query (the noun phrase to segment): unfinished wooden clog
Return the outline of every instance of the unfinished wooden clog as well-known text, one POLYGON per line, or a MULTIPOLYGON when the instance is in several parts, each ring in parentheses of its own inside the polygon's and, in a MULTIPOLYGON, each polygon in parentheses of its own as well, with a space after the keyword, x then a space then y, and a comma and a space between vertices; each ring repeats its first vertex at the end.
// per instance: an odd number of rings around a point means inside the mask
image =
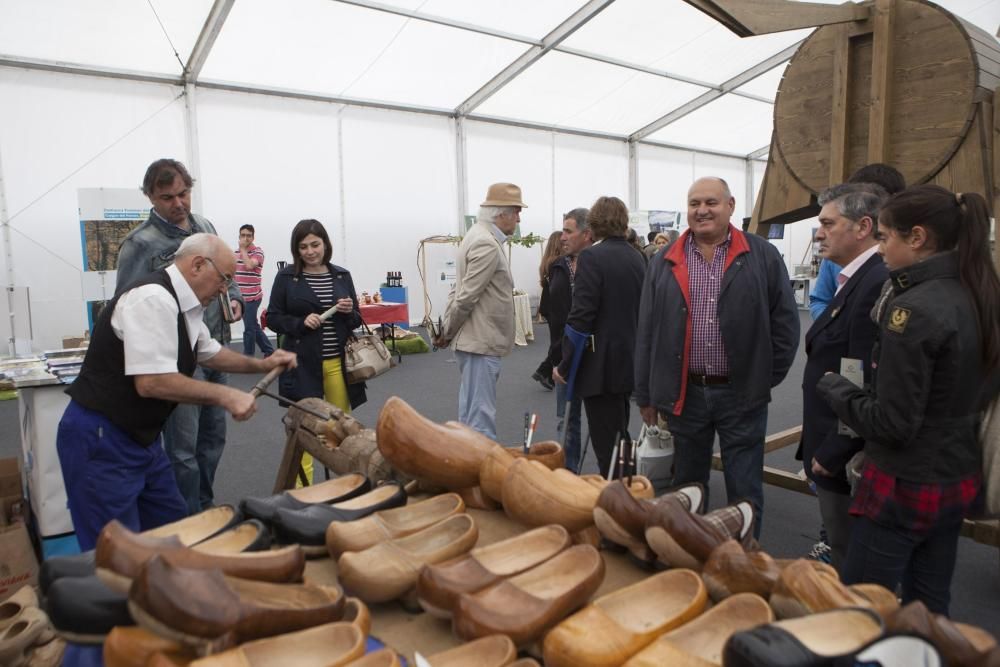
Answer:
POLYGON ((603 560, 597 550, 590 546, 578 545, 569 548, 533 569, 500 582, 477 593, 460 595, 453 616, 453 629, 460 638, 469 639, 495 634, 505 634, 519 646, 523 646, 541 637, 544 633, 586 602, 603 581, 605 568, 603 560))
POLYGON ((349 663, 349 667, 401 667, 401 663, 398 654, 390 648, 384 648, 368 654, 359 659, 349 663))
POLYGON ((401 597, 415 586, 419 573, 424 566, 443 562, 466 553, 474 546, 478 538, 478 530, 472 518, 465 514, 458 514, 413 534, 397 539, 384 541, 364 551, 344 553, 338 561, 338 571, 340 583, 355 595, 368 603, 384 602, 401 597))
POLYGON ((754 593, 768 600, 781 572, 779 565, 764 551, 748 552, 735 540, 730 539, 723 542, 712 551, 702 570, 702 576, 710 596, 716 603, 736 593, 754 593))
POLYGON ((379 415, 376 430, 378 448, 387 461, 395 468, 409 476, 453 490, 468 488, 479 484, 479 470, 484 459, 497 443, 466 426, 456 422, 438 424, 422 416, 402 399, 394 396, 386 401, 379 415))
POLYGON ((504 509, 508 516, 521 523, 532 526, 560 524, 573 534, 593 524, 593 511, 599 495, 598 489, 565 469, 550 470, 540 463, 518 458, 510 465, 502 487, 502 498, 504 509))
POLYGON ((570 546, 570 537, 566 529, 558 525, 550 525, 531 530, 502 541, 474 549, 464 556, 436 565, 430 565, 422 569, 417 581, 416 590, 418 601, 428 613, 441 618, 450 618, 459 595, 479 591, 504 579, 528 570, 544 562, 570 546))
POLYGON ((248 642, 231 649, 190 662, 191 667, 287 667, 291 665, 298 667, 344 667, 365 654, 366 636, 352 623, 336 622, 316 626, 308 629, 248 642))
POLYGON ((730 597, 689 622, 662 635, 625 663, 625 667, 661 667, 667 665, 679 667, 706 667, 710 665, 721 665, 723 649, 732 634, 774 621, 773 613, 765 600, 759 596, 749 593, 740 593, 730 597))
MULTIPOLYGON (((645 477, 640 475, 632 475, 630 478, 629 490, 632 496, 636 498, 649 500, 654 498, 655 494, 651 481, 645 477)), ((603 491, 611 482, 599 475, 595 474, 588 474, 586 475, 580 475, 582 479, 593 485, 599 490, 603 491)))
POLYGON ((705 495, 701 484, 688 484, 652 500, 635 498, 626 487, 623 481, 617 480, 603 488, 593 513, 595 525, 605 539, 625 547, 641 562, 650 563, 656 560, 656 555, 647 544, 645 536, 645 523, 657 503, 666 502, 668 498, 675 498, 691 512, 699 512, 705 495))
POLYGON ((770 603, 779 619, 795 618, 829 610, 847 607, 865 607, 870 608, 874 606, 868 599, 852 591, 840 581, 835 571, 817 570, 810 561, 799 559, 782 569, 771 595, 770 603))
POLYGON ((525 458, 538 461, 547 467, 554 470, 565 466, 565 455, 560 444, 553 441, 544 441, 530 446, 528 455, 524 455, 522 447, 500 447, 499 445, 492 449, 482 463, 480 470, 479 484, 485 494, 498 502, 502 501, 502 485, 510 464, 517 458, 525 458))
POLYGON ((500 506, 499 502, 487 495, 480 486, 475 486, 456 491, 468 508, 489 511, 493 511, 498 510, 500 506))
POLYGON ((656 553, 660 562, 670 567, 686 567, 700 571, 714 548, 726 540, 731 538, 743 543, 751 539, 754 516, 752 505, 746 500, 714 511, 704 516, 690 513, 676 498, 669 498, 657 504, 647 517, 645 534, 647 543, 656 553))
POLYGON ((468 667, 472 665, 479 667, 504 667, 514 661, 517 655, 517 650, 511 639, 503 635, 498 634, 480 638, 462 645, 427 657, 427 661, 431 667, 468 667))
POLYGON ((230 505, 220 505, 203 511, 199 513, 159 527, 142 531, 142 535, 148 537, 161 537, 176 536, 181 543, 189 546, 205 540, 237 524, 240 518, 236 509, 230 505))
POLYGON ((663 633, 679 626, 698 616, 707 604, 707 595, 704 584, 698 574, 689 569, 675 569, 660 573, 597 599, 580 611, 564 620, 548 633, 543 643, 543 656, 546 667, 574 667, 585 664, 591 667, 616 667, 637 653, 663 633))
POLYGON ((402 507, 381 511, 361 519, 345 522, 331 522, 325 533, 326 546, 332 558, 338 558, 344 553, 350 551, 362 551, 388 539, 395 539, 417 532, 451 516, 465 511, 465 504, 456 493, 447 493, 417 502, 412 502, 402 507))
POLYGON ((155 653, 173 654, 191 660, 196 657, 195 652, 182 644, 162 637, 144 628, 137 626, 119 626, 113 628, 104 641, 103 650, 104 667, 141 667, 146 665, 155 653))
POLYGON ((882 585, 871 583, 861 583, 848 586, 848 589, 853 593, 867 600, 873 610, 877 612, 884 620, 895 614, 900 608, 900 602, 894 593, 882 585))

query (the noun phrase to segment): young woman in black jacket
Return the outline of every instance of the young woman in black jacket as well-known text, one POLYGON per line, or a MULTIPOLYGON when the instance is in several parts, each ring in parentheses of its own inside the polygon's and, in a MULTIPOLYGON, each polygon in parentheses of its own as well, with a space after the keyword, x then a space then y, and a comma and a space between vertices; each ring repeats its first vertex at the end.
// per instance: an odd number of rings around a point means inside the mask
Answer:
POLYGON ((850 513, 857 516, 841 578, 847 583, 874 582, 893 590, 902 583, 903 603, 921 599, 932 612, 947 614, 960 527, 982 486, 981 453, 978 436, 980 410, 994 396, 1000 355, 1000 283, 990 253, 988 208, 980 194, 955 194, 936 185, 920 185, 896 194, 881 211, 878 223, 879 249, 890 271, 892 294, 879 313, 880 336, 872 354, 872 388, 858 388, 837 374, 826 374, 816 386, 841 420, 865 439, 865 463, 850 513))
MULTIPOLYGON (((330 262, 332 250, 328 235, 322 224, 316 220, 308 219, 299 222, 292 231, 291 250, 295 263, 280 270, 274 281, 267 310, 268 327, 283 335, 281 348, 298 354, 298 366, 280 377, 279 394, 295 402, 308 397, 320 397, 348 412, 366 401, 365 383, 346 384, 345 347, 352 332, 362 321, 354 285, 349 271, 330 262), (334 306, 337 311, 328 319, 322 322, 320 315, 334 306)), ((313 475, 312 457, 304 454, 302 463, 307 479, 311 482, 313 475)))

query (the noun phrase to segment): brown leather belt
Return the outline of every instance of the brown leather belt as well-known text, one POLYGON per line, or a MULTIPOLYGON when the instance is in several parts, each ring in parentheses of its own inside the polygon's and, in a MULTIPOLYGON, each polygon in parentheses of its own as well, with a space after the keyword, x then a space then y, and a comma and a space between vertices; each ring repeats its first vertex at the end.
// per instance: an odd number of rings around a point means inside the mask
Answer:
POLYGON ((688 381, 694 384, 704 386, 720 385, 729 384, 730 380, 728 376, 719 376, 689 373, 688 377, 688 381))

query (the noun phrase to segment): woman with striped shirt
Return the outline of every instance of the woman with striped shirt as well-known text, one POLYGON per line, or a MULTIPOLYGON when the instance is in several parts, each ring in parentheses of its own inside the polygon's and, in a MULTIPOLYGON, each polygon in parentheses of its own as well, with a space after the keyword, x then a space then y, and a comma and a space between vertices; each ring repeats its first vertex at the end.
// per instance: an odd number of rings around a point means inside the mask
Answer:
MULTIPOLYGON (((361 316, 357 297, 350 272, 330 262, 332 250, 328 234, 322 224, 316 220, 308 219, 299 222, 292 231, 291 248, 294 264, 280 270, 273 285, 268 306, 268 327, 283 335, 281 348, 298 354, 298 366, 280 377, 280 394, 293 402, 310 397, 320 397, 348 412, 366 401, 365 383, 347 385, 344 359, 346 342, 355 328, 361 325, 361 316), (324 322, 319 315, 334 307, 336 312, 324 322)), ((305 454, 302 461, 307 480, 312 481, 312 458, 305 454)))

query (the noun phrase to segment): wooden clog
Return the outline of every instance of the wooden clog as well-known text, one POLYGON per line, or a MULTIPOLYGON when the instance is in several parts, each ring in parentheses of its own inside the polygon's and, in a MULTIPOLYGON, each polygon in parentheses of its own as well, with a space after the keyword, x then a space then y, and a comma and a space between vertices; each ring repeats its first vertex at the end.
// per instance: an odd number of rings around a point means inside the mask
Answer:
POLYGON ((278 509, 300 509, 313 504, 330 504, 347 500, 367 492, 371 487, 369 480, 363 475, 356 473, 350 473, 316 484, 286 491, 271 496, 259 498, 246 498, 240 502, 240 510, 247 516, 269 523, 273 520, 278 509))
POLYGON ((317 626, 307 629, 248 642, 231 649, 190 662, 191 667, 287 667, 291 665, 298 667, 343 667, 362 657, 365 652, 366 636, 352 623, 335 622, 317 626))
POLYGON ((276 550, 253 552, 221 553, 203 552, 183 545, 177 537, 152 537, 132 532, 116 520, 112 520, 100 531, 95 550, 95 562, 97 575, 109 588, 124 593, 128 591, 131 582, 145 562, 155 555, 169 555, 174 565, 192 569, 219 569, 225 574, 253 580, 285 583, 301 581, 305 565, 305 557, 300 548, 295 545, 276 550))
POLYGON ((494 511, 500 508, 499 502, 487 495, 480 486, 470 487, 456 491, 468 508, 489 511, 494 511))
POLYGON ((207 539, 237 524, 240 518, 236 509, 230 505, 221 505, 203 511, 199 513, 159 527, 143 531, 142 535, 149 537, 160 537, 175 536, 184 545, 190 546, 207 539))
POLYGON ((371 631, 371 618, 370 611, 363 601, 354 597, 348 597, 345 601, 343 616, 342 621, 355 625, 364 636, 368 636, 371 631))
POLYGON ((737 593, 754 593, 768 600, 782 569, 769 555, 762 551, 748 552, 735 540, 730 539, 723 542, 712 551, 702 570, 702 576, 712 600, 717 602, 737 593))
POLYGON ((685 485, 653 500, 635 498, 629 491, 622 480, 604 486, 593 513, 595 525, 605 539, 625 547, 641 562, 652 563, 656 558, 656 554, 649 548, 645 538, 645 526, 647 518, 657 503, 666 502, 666 498, 675 498, 692 513, 700 511, 704 496, 704 491, 700 484, 685 485))
POLYGON ((4 601, 0 606, 0 630, 4 629, 15 622, 25 609, 32 607, 39 607, 39 602, 38 597, 34 589, 31 585, 24 585, 4 601))
POLYGON ((555 523, 564 526, 571 534, 580 531, 593 524, 593 511, 599 495, 598 489, 566 469, 552 471, 536 461, 517 459, 510 465, 502 487, 502 498, 504 509, 509 517, 525 525, 536 526, 555 523))
POLYGON ((714 548, 726 540, 732 538, 744 543, 751 539, 754 516, 752 505, 745 501, 716 510, 704 516, 688 512, 676 498, 668 498, 657 504, 647 518, 645 534, 647 543, 656 553, 660 562, 670 567, 686 567, 700 571, 714 548))
POLYGON ((547 667, 573 667, 586 664, 591 667, 617 667, 652 642, 660 635, 691 620, 702 612, 707 602, 707 595, 704 584, 698 574, 689 569, 675 569, 660 573, 597 599, 580 611, 564 620, 548 633, 543 644, 544 661, 547 667))
POLYGON ((894 593, 885 587, 878 584, 870 583, 861 583, 848 586, 848 589, 853 593, 865 599, 869 602, 871 608, 879 614, 883 619, 887 619, 894 614, 900 609, 900 602, 894 593))
POLYGON ((579 545, 568 548, 549 560, 534 568, 476 593, 459 595, 453 617, 453 629, 458 637, 469 639, 495 634, 505 634, 519 646, 523 646, 541 637, 544 633, 586 602, 603 581, 605 568, 603 560, 598 551, 590 546, 579 545))
POLYGON ((368 603, 383 602, 399 598, 415 586, 421 568, 457 557, 472 549, 478 538, 478 530, 472 518, 465 514, 458 514, 413 534, 397 539, 384 541, 364 551, 343 553, 338 562, 339 582, 355 595, 368 603))
POLYGON ((195 659, 196 655, 194 651, 180 643, 162 637, 144 628, 137 626, 120 626, 112 629, 105 639, 103 649, 103 658, 105 667, 145 667, 155 653, 176 654, 189 660, 195 659))
POLYGON ((782 569, 771 595, 770 603, 779 619, 794 618, 825 611, 847 607, 862 607, 871 608, 875 606, 867 598, 852 591, 840 581, 835 571, 818 570, 806 559, 799 559, 782 569))
POLYGON ((536 460, 552 470, 564 467, 565 463, 565 454, 560 444, 553 441, 544 441, 530 446, 527 456, 521 447, 503 447, 497 446, 490 451, 481 466, 480 471, 479 484, 485 494, 498 502, 502 501, 502 485, 510 464, 517 458, 526 458, 530 460, 536 460))
POLYGON ((459 595, 479 591, 504 579, 528 570, 544 562, 570 546, 570 537, 566 529, 558 525, 550 525, 531 530, 502 541, 474 549, 466 555, 437 565, 431 565, 422 569, 417 581, 416 590, 418 601, 429 614, 442 618, 450 618, 459 595))
POLYGON ((341 587, 301 584, 275 584, 224 576, 218 569, 198 570, 171 565, 168 556, 155 555, 147 561, 133 581, 129 593, 129 612, 138 624, 161 636, 205 650, 222 650, 247 641, 286 633, 341 620, 344 612, 345 598, 341 587))
POLYGON ((361 519, 345 522, 331 522, 325 533, 326 546, 332 558, 338 558, 344 553, 350 551, 362 551, 388 539, 395 539, 417 532, 451 516, 465 511, 465 504, 457 494, 449 493, 405 505, 398 508, 380 511, 361 519))
POLYGON ((931 641, 942 654, 948 665, 970 666, 984 664, 988 653, 997 647, 997 640, 989 633, 977 627, 952 621, 944 616, 932 613, 922 602, 916 601, 908 604, 886 618, 887 629, 894 632, 914 633, 922 636, 931 641))
POLYGON ((402 664, 397 653, 391 649, 384 648, 368 654, 361 658, 350 663, 348 667, 401 667, 402 664))
POLYGON ((393 396, 386 401, 379 415, 376 430, 378 447, 384 457, 395 468, 409 476, 453 490, 462 489, 478 485, 480 465, 496 443, 465 425, 455 422, 438 424, 422 416, 402 399, 393 396))
MULTIPOLYGON (((632 475, 629 490, 632 496, 639 499, 652 500, 655 495, 655 491, 650 480, 643 476, 639 475, 632 475)), ((586 475, 580 475, 582 479, 593 485, 598 489, 602 491, 611 483, 602 476, 595 474, 588 474, 586 475)))
POLYGON ((515 660, 517 655, 517 649, 511 639, 503 635, 498 634, 480 638, 456 647, 427 657, 427 663, 432 667, 468 667, 472 665, 479 667, 505 667, 515 660))
POLYGON ((722 653, 727 641, 735 633, 774 621, 773 613, 765 600, 759 596, 749 593, 739 593, 728 598, 691 621, 662 635, 648 646, 625 663, 625 667, 660 667, 667 665, 682 667, 699 667, 722 664, 722 653))
POLYGON ((853 655, 883 634, 883 625, 879 616, 869 609, 855 608, 843 608, 781 621, 734 633, 724 648, 723 658, 726 665, 766 666, 775 664, 804 665, 854 664, 853 655))

